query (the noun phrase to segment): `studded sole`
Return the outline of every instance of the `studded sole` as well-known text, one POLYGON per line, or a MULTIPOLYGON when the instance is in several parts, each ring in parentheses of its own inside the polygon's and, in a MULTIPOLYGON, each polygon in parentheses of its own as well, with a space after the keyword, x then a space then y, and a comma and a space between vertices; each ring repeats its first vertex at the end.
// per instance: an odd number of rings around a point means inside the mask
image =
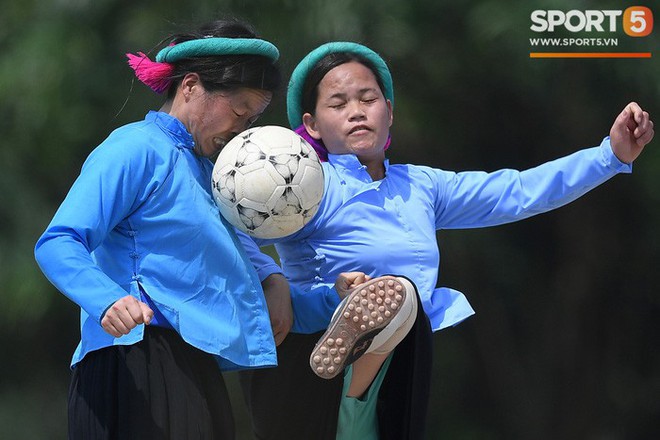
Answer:
POLYGON ((373 339, 397 314, 407 295, 405 286, 395 277, 385 276, 373 279, 355 288, 340 305, 341 309, 336 312, 328 329, 319 340, 310 356, 310 366, 316 375, 325 379, 330 379, 338 375, 344 368, 362 355, 369 347, 373 339))

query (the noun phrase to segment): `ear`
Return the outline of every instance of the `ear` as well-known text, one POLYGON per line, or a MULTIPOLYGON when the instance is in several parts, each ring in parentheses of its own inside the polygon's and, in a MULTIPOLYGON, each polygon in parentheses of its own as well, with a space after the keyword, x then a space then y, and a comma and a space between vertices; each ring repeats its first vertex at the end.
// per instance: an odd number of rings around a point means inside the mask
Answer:
POLYGON ((187 102, 198 94, 203 92, 204 90, 201 84, 200 76, 196 73, 187 73, 184 77, 181 82, 179 89, 186 101, 187 102))
POLYGON ((388 99, 386 100, 388 109, 389 117, 389 125, 387 126, 391 127, 393 123, 393 107, 391 101, 388 99))
POLYGON ((311 137, 317 140, 321 140, 321 135, 316 129, 316 122, 314 117, 309 113, 305 113, 302 118, 303 124, 311 137))

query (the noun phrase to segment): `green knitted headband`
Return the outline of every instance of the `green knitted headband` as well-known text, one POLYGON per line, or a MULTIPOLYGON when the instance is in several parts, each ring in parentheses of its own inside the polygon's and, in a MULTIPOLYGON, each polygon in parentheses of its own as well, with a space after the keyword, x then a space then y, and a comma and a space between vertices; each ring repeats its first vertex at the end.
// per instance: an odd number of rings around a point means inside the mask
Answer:
POLYGON ((303 89, 307 76, 320 60, 329 54, 345 52, 356 54, 365 58, 371 62, 375 67, 378 75, 383 84, 385 97, 393 103, 394 102, 393 83, 391 74, 384 60, 375 52, 367 47, 357 43, 349 42, 331 42, 320 46, 311 52, 304 58, 300 62, 293 71, 288 87, 287 96, 287 113, 290 126, 294 129, 301 125, 303 112, 302 107, 302 97, 303 89))
POLYGON ((270 59, 274 62, 278 60, 279 56, 279 51, 273 44, 265 40, 248 38, 234 38, 211 37, 186 41, 170 46, 164 48, 156 55, 156 61, 163 63, 171 63, 190 57, 228 55, 257 55, 264 56, 270 59))

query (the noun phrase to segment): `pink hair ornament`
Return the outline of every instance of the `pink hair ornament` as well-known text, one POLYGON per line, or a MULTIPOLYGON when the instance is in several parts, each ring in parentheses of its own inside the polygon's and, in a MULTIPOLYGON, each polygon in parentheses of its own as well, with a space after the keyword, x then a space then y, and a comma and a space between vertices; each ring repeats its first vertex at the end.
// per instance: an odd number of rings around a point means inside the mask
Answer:
POLYGON ((127 53, 128 61, 129 66, 135 71, 135 74, 138 79, 157 93, 161 94, 169 87, 172 82, 172 75, 175 67, 172 64, 164 62, 156 62, 149 59, 147 55, 139 51, 136 55, 127 53))

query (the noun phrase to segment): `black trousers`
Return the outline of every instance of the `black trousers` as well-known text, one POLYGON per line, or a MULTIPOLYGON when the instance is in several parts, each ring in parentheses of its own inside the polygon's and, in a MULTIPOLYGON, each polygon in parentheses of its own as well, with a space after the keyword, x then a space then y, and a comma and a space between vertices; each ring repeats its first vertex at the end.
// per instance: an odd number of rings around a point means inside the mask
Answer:
POLYGON ((156 327, 147 327, 142 341, 133 345, 108 347, 88 354, 74 369, 69 391, 69 438, 73 440, 120 439, 194 439, 223 440, 236 438, 232 410, 223 378, 214 357, 186 343, 175 331, 156 327))
MULTIPOLYGON (((309 366, 309 356, 321 333, 310 335, 290 334, 278 348, 278 368, 242 371, 239 376, 248 409, 251 415, 254 434, 258 440, 335 440, 339 407, 342 395, 343 375, 330 380, 321 379, 314 374, 309 366)), ((423 439, 429 399, 432 364, 432 334, 428 318, 418 302, 418 315, 414 327, 397 348, 380 390, 377 407, 380 437, 385 440, 423 439)))

